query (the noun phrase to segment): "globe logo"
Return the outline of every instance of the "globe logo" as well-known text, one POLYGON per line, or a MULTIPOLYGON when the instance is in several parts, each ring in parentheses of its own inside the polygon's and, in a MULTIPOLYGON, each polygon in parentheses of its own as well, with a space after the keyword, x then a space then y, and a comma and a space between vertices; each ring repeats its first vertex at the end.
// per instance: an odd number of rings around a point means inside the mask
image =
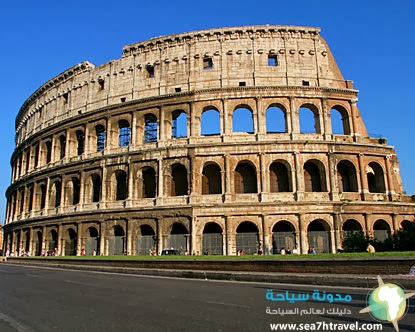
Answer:
POLYGON ((401 319, 405 316, 407 307, 407 299, 414 295, 414 293, 405 294, 404 290, 398 285, 390 283, 384 283, 382 279, 378 275, 378 287, 371 291, 368 297, 368 306, 360 311, 360 313, 369 312, 372 316, 374 318, 380 321, 391 322, 397 331, 399 330, 397 321, 401 319))

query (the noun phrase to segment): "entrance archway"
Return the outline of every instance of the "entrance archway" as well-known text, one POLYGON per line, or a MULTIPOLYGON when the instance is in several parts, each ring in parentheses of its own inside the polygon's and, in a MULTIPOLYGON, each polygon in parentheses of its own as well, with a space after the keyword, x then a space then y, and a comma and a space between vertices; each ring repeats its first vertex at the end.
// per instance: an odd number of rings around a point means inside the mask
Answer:
POLYGON ((241 223, 238 227, 236 231, 236 248, 238 252, 242 251, 246 254, 253 254, 258 253, 260 245, 259 236, 259 231, 257 227, 254 223, 247 221, 241 223))

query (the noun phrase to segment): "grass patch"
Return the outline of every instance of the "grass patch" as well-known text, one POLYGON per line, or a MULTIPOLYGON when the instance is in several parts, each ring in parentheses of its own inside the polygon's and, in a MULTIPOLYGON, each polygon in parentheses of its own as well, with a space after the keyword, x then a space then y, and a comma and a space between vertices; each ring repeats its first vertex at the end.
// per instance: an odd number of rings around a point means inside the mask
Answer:
POLYGON ((263 259, 269 260, 276 259, 288 259, 286 260, 304 258, 312 260, 313 259, 359 258, 376 257, 390 257, 415 256, 415 251, 405 251, 401 252, 395 251, 393 252, 379 252, 370 254, 368 253, 352 253, 330 254, 315 254, 293 255, 295 254, 287 255, 246 255, 242 256, 208 255, 202 255, 196 256, 190 255, 176 255, 154 256, 145 255, 127 256, 120 255, 108 256, 54 256, 42 257, 36 256, 28 258, 57 259, 72 259, 76 260, 89 259, 94 259, 98 260, 105 259, 128 260, 170 260, 174 259, 187 260, 210 260, 221 259, 225 260, 232 259, 236 260, 263 259))

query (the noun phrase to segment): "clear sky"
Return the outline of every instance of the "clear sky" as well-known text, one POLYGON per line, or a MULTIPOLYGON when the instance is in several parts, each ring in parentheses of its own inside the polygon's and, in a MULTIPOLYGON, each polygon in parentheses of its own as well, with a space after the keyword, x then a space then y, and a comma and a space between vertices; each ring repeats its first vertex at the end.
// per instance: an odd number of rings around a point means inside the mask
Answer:
POLYGON ((355 88, 360 89, 358 105, 369 133, 385 136, 390 144, 395 146, 400 163, 404 188, 408 194, 415 194, 415 178, 411 173, 415 150, 410 133, 414 132, 415 114, 413 107, 415 72, 415 35, 413 27, 415 0, 358 0, 338 1, 334 0, 264 1, 225 0, 193 1, 123 1, 82 1, 76 0, 68 1, 44 0, 38 1, 0 0, 0 58, 1 62, 0 87, 0 136, 1 140, 0 179, 0 224, 4 220, 6 203, 4 194, 10 182, 10 157, 14 148, 14 121, 18 111, 24 101, 39 87, 51 78, 83 60, 87 60, 98 65, 120 57, 124 45, 163 35, 217 27, 270 24, 277 25, 299 25, 320 27, 322 36, 326 39, 345 78, 355 82, 355 88))

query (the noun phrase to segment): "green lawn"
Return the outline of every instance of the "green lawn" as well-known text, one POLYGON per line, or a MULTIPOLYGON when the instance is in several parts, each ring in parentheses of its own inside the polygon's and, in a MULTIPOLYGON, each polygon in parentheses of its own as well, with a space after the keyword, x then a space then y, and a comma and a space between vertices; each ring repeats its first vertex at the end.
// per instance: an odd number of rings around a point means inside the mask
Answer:
MULTIPOLYGON (((369 254, 370 253, 352 253, 330 254, 325 254, 289 255, 253 255, 235 256, 213 255, 187 256, 189 255, 165 256, 151 256, 147 255, 129 256, 77 256, 54 257, 52 256, 41 258, 48 259, 124 259, 152 260, 175 259, 198 260, 229 259, 238 259, 242 260, 251 259, 295 259, 299 258, 316 259, 325 259, 323 258, 331 259, 340 258, 377 257, 400 256, 415 256, 415 251, 395 252, 381 252, 369 254)), ((31 258, 39 258, 38 256, 31 258)))

